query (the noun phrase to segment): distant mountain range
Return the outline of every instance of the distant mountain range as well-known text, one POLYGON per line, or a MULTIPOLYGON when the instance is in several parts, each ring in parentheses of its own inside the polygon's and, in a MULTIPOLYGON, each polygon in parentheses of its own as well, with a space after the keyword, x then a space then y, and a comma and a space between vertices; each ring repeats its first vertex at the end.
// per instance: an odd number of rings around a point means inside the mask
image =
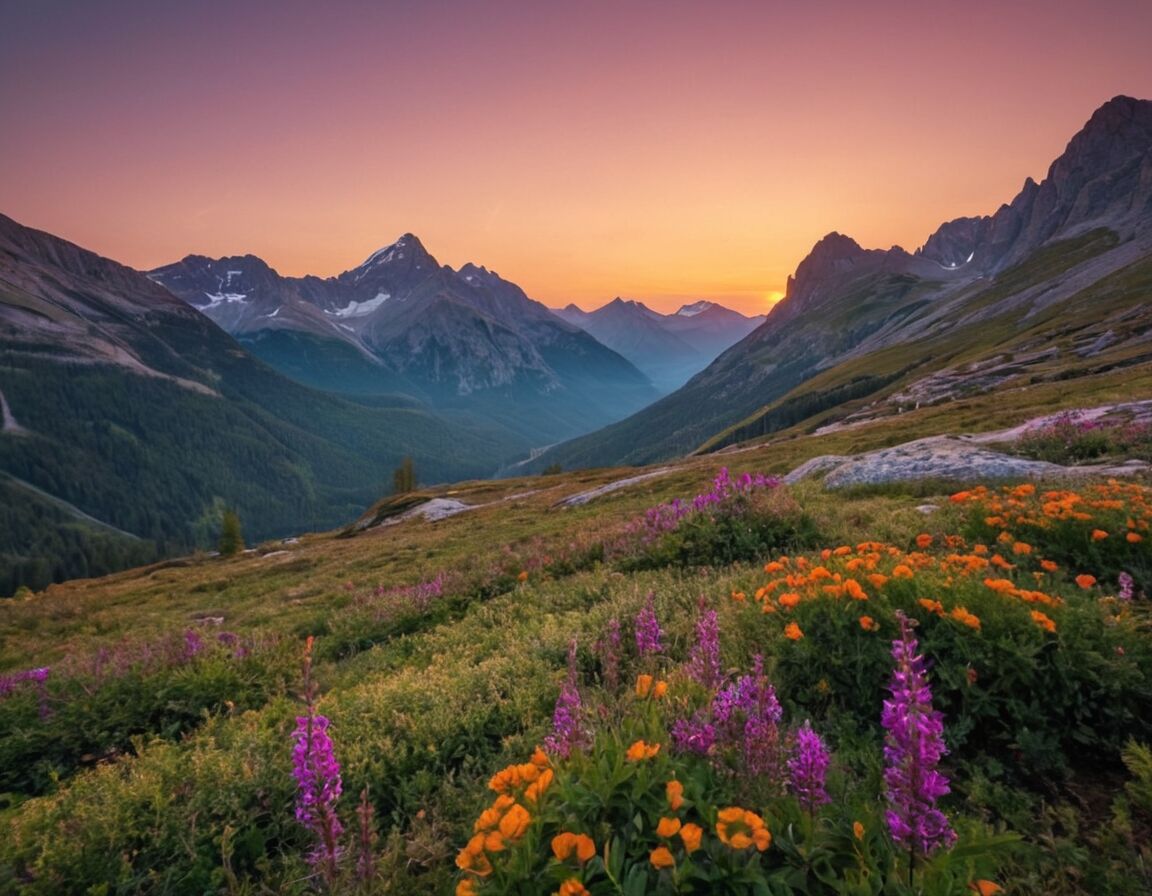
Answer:
POLYGON ((790 279, 785 298, 772 309, 763 325, 672 394, 624 421, 550 450, 520 470, 557 462, 566 467, 645 463, 699 450, 711 450, 809 421, 809 427, 896 414, 903 409, 978 393, 1064 380, 1074 390, 1077 378, 1152 361, 1152 102, 1117 96, 1095 112, 1038 184, 1028 178, 1018 196, 988 217, 957 219, 941 225, 919 250, 865 250, 850 238, 833 232, 818 242, 790 279))
POLYGON ((214 259, 194 255, 150 272, 149 276, 216 322, 255 355, 297 381, 326 390, 353 395, 405 394, 442 411, 464 412, 493 420, 520 439, 523 451, 589 431, 637 410, 659 397, 651 383, 635 366, 579 328, 562 320, 510 282, 483 267, 467 263, 458 271, 438 263, 413 234, 406 234, 349 271, 331 279, 283 277, 254 255, 214 259))
MULTIPOLYGON (((38 587, 61 578, 100 573, 199 544, 211 545, 224 504, 237 509, 250 539, 343 524, 389 488, 392 472, 405 455, 416 459, 418 477, 427 482, 487 476, 523 449, 524 440, 499 425, 463 413, 437 414, 415 400, 393 395, 357 403, 299 385, 250 355, 214 323, 145 275, 0 215, 0 575, 0 595, 25 582, 38 587)), ((616 364, 642 383, 642 377, 619 358, 616 364)), ((592 339, 571 329, 578 344, 592 339)))
POLYGON ((660 314, 637 301, 618 298, 588 313, 571 304, 554 313, 589 333, 602 343, 628 359, 648 377, 662 394, 673 391, 706 366, 722 352, 746 336, 765 320, 764 315, 749 317, 712 302, 702 301, 683 306, 675 314, 660 314))

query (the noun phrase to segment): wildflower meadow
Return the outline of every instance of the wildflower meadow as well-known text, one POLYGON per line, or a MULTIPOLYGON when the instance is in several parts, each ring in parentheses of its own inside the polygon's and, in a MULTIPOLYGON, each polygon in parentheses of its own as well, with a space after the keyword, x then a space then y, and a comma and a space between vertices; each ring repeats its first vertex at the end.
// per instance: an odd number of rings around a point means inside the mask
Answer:
POLYGON ((1128 894, 1152 889, 1152 603, 1147 534, 1152 518, 1152 489, 1135 483, 977 485, 940 494, 930 515, 916 509, 922 495, 840 496, 784 486, 772 477, 721 470, 697 499, 655 494, 651 504, 586 514, 583 524, 521 535, 436 568, 433 537, 413 542, 410 564, 385 581, 337 579, 305 603, 254 604, 253 623, 237 635, 209 622, 109 641, 95 631, 76 636, 68 657, 10 667, 0 675, 0 809, 9 833, 0 845, 0 889, 21 893, 238 893, 673 894, 1128 894))

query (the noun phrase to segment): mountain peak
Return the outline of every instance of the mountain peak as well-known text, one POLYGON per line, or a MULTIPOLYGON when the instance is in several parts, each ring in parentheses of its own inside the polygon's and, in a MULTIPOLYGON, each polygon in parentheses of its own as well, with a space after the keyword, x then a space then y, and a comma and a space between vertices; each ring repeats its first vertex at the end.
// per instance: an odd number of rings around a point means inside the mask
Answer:
POLYGON ((681 306, 675 313, 679 317, 692 317, 709 310, 714 307, 717 307, 715 303, 707 300, 701 300, 694 303, 681 306))
POLYGON ((419 239, 412 233, 406 232, 392 243, 379 249, 370 255, 359 267, 365 268, 404 258, 406 253, 410 253, 414 257, 431 257, 419 239))

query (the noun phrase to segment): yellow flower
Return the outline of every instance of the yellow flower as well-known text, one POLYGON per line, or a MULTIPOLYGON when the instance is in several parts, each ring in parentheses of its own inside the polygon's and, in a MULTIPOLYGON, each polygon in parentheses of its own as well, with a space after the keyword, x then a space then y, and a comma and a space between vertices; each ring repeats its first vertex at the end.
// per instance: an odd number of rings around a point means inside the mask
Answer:
POLYGON ((659 751, 661 745, 657 744, 648 745, 644 740, 638 740, 629 747, 625 757, 630 761, 640 761, 653 758, 659 751))
POLYGON ((662 817, 659 822, 656 831, 657 835, 663 838, 669 838, 675 835, 681 829, 681 823, 679 819, 674 817, 662 817))
POLYGON ((678 810, 683 804, 683 784, 677 780, 671 780, 666 785, 666 793, 670 808, 674 811, 678 810))
POLYGON ((690 823, 682 826, 679 832, 681 838, 688 853, 694 852, 695 850, 699 849, 703 833, 703 829, 698 825, 690 823))
POLYGON ((656 869, 672 868, 675 864, 675 860, 671 852, 666 847, 662 846, 651 851, 650 856, 650 862, 656 869))
POLYGON ((794 622, 790 622, 784 629, 784 634, 789 640, 797 641, 803 638, 804 634, 799 625, 794 622))
POLYGON ((853 828, 853 834, 858 841, 863 839, 865 831, 864 825, 859 821, 854 821, 852 828, 853 828))

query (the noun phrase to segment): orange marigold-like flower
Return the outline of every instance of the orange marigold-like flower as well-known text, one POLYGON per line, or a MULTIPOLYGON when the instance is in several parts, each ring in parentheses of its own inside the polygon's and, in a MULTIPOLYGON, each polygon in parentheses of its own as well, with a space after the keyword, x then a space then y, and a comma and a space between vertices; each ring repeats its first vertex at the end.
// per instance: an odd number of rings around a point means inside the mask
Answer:
POLYGON ((1033 621, 1042 628, 1051 633, 1056 632, 1056 624, 1052 619, 1042 612, 1038 611, 1031 611, 1030 616, 1033 621))
POLYGON ((687 852, 691 853, 700 848, 703 830, 699 825, 690 823, 682 826, 679 833, 687 852))
POLYGON ((531 821, 531 815, 522 805, 515 803, 507 811, 499 824, 500 833, 508 840, 516 840, 524 835, 531 821))
POLYGON ((799 625, 793 622, 787 624, 784 629, 784 634, 789 640, 797 641, 803 638, 804 634, 799 625))
POLYGON ((1076 584, 1083 589, 1089 589, 1096 584, 1096 577, 1089 574, 1080 574, 1075 577, 1076 584))
POLYGON ((1015 542, 1012 547, 1013 553, 1017 555, 1030 555, 1033 549, 1031 545, 1024 542, 1015 542))
POLYGON ((852 827, 854 836, 858 841, 863 839, 865 831, 864 825, 859 821, 854 821, 852 827))
POLYGON ((528 802, 537 803, 541 795, 545 792, 552 782, 554 777, 553 769, 547 768, 541 771, 538 778, 524 790, 524 797, 528 802))
POLYGON ((539 746, 537 746, 534 751, 530 760, 531 763, 542 769, 549 766, 550 762, 544 750, 539 746))
POLYGON ((653 685, 652 695, 653 699, 661 699, 666 695, 668 687, 667 681, 659 680, 653 685))
POLYGON ((571 878, 564 881, 557 892, 556 896, 590 896, 589 892, 577 878, 571 878))
POLYGON ((892 576, 895 578, 905 578, 910 579, 914 577, 914 572, 910 567, 905 564, 897 564, 892 571, 892 576))
POLYGON ((667 847, 661 846, 652 850, 650 854, 650 863, 657 869, 671 868, 675 866, 675 860, 672 854, 667 847))
POLYGON ((915 542, 918 549, 923 550, 931 546, 934 540, 932 535, 927 533, 921 533, 916 537, 915 542))
POLYGON ((1100 541, 1108 538, 1110 534, 1106 531, 1098 528, 1092 530, 1091 537, 1093 541, 1100 541))
POLYGON ((925 598, 918 599, 918 604, 927 611, 939 615, 943 615, 944 612, 943 605, 938 601, 925 598))
POLYGON ((665 838, 669 838, 675 835, 681 829, 681 823, 679 819, 674 817, 662 817, 657 826, 656 832, 658 836, 665 838))
POLYGON ((971 613, 965 607, 955 607, 950 614, 952 618, 977 631, 981 630, 981 623, 978 617, 971 613))
POLYGON ((576 834, 572 832, 563 832, 552 838, 551 848, 558 861, 566 861, 574 855, 580 863, 585 863, 595 855, 595 845, 591 838, 584 834, 576 834))
POLYGON ((1040 561, 1040 565, 1043 570, 1047 572, 1054 572, 1059 569, 1059 565, 1053 561, 1046 559, 1040 561))
POLYGON ((855 600, 862 601, 868 600, 868 596, 857 580, 850 578, 843 581, 843 591, 845 595, 855 600))
POLYGON ((674 811, 679 810, 683 803, 683 784, 677 780, 672 780, 666 783, 666 794, 670 808, 674 811))
POLYGON ((458 882, 455 891, 455 896, 476 896, 477 892, 475 888, 475 878, 464 878, 458 882))
POLYGON ((753 845, 760 851, 764 851, 771 843, 771 833, 766 829, 762 817, 753 812, 736 807, 729 807, 719 811, 716 826, 717 834, 722 842, 734 849, 741 850, 753 845))
POLYGON ((475 834, 458 854, 456 860, 456 865, 462 870, 483 877, 492 874, 492 867, 484 851, 484 843, 486 838, 485 834, 475 834))
POLYGON ((872 573, 866 577, 874 587, 878 589, 883 588, 885 584, 889 581, 889 577, 880 573, 872 573))
POLYGON ((647 697, 651 689, 654 680, 652 675, 648 674, 640 674, 637 679, 635 689, 636 696, 642 698, 647 697))
POLYGON ((628 749, 626 755, 627 760, 632 761, 640 761, 653 758, 659 751, 661 745, 657 744, 648 745, 644 740, 638 740, 631 745, 628 749))
POLYGON ((994 882, 984 879, 979 879, 968 884, 968 888, 980 896, 995 896, 995 894, 1003 892, 1003 888, 994 882))
POLYGON ((1141 535, 1135 532, 1130 531, 1126 533, 1126 541, 1130 543, 1134 544, 1142 542, 1143 538, 1141 535))
POLYGON ((859 623, 862 629, 866 631, 875 631, 879 629, 879 625, 871 616, 866 615, 859 617, 859 623))
POLYGON ((522 583, 527 581, 529 577, 529 574, 527 570, 522 570, 517 577, 518 581, 522 583))
POLYGON ((787 609, 792 609, 799 604, 801 599, 799 594, 794 592, 787 592, 776 598, 779 605, 787 609))

